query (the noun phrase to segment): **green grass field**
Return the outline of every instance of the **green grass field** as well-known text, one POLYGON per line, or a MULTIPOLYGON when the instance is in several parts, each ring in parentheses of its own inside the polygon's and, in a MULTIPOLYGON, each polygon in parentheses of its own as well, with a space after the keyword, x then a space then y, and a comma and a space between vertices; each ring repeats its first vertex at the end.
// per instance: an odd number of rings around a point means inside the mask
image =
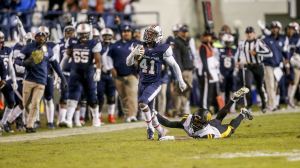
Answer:
MULTIPOLYGON (((258 116, 252 121, 244 121, 236 132, 232 137, 226 139, 212 140, 198 140, 190 139, 160 142, 158 141, 147 141, 146 136, 145 129, 132 129, 125 131, 119 131, 107 133, 102 133, 90 135, 81 135, 69 137, 64 137, 52 139, 44 139, 36 141, 32 141, 12 143, 0 143, 0 168, 10 167, 15 168, 67 167, 80 167, 84 168, 89 167, 140 168, 154 167, 161 168, 181 168, 220 167, 224 168, 257 167, 261 168, 268 167, 273 168, 300 167, 300 113, 290 113, 286 114, 278 114, 262 116, 258 116)), ((182 130, 170 129, 168 134, 180 137, 186 136, 182 130)))

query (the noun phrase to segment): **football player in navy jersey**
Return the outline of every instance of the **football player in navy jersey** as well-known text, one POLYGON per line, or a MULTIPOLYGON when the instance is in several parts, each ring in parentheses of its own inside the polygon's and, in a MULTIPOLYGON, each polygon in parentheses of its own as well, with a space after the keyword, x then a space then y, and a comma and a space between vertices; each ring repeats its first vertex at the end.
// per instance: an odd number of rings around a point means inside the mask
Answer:
POLYGON ((234 77, 235 63, 234 56, 236 51, 236 47, 233 45, 234 39, 234 37, 230 34, 224 34, 222 37, 222 42, 224 43, 223 47, 219 49, 220 70, 221 76, 221 91, 224 92, 225 92, 225 102, 227 103, 230 99, 230 93, 232 93, 235 89, 235 85, 236 83, 234 77))
MULTIPOLYGON (((70 74, 71 70, 71 66, 72 58, 67 55, 66 52, 67 49, 66 46, 67 41, 71 38, 75 38, 75 28, 71 25, 69 25, 64 28, 64 38, 62 39, 61 40, 59 44, 60 46, 60 64, 63 74, 65 77, 67 82, 69 83, 70 74)), ((59 110, 58 123, 59 126, 63 126, 62 124, 65 122, 66 118, 67 108, 68 92, 68 88, 63 89, 63 88, 62 84, 60 87, 61 93, 59 110)))
POLYGON ((72 119, 79 100, 83 91, 85 92, 87 99, 88 104, 92 113, 93 119, 93 126, 100 127, 101 124, 99 119, 99 115, 97 102, 96 87, 96 82, 100 81, 101 73, 101 60, 100 52, 102 48, 100 43, 94 40, 89 39, 92 29, 89 24, 82 23, 76 28, 77 38, 73 38, 68 41, 67 53, 72 59, 72 67, 69 82, 69 94, 67 106, 67 116, 66 123, 67 127, 72 128, 72 119), (94 61, 96 65, 96 71, 94 65, 94 61))
POLYGON ((13 90, 15 89, 11 87, 9 89, 11 95, 14 95, 14 99, 11 99, 14 101, 15 107, 8 117, 7 122, 5 129, 7 132, 11 130, 11 125, 16 119, 16 126, 17 130, 22 131, 24 128, 25 120, 24 115, 20 115, 25 113, 23 113, 23 109, 24 110, 22 102, 22 97, 23 81, 25 73, 25 68, 23 64, 24 57, 20 57, 21 55, 19 54, 23 47, 27 44, 33 41, 33 37, 31 33, 28 33, 23 37, 20 38, 24 38, 24 41, 21 41, 15 44, 13 48, 13 55, 12 53, 9 57, 8 64, 10 80, 11 83, 14 79, 16 79, 17 87, 14 88, 17 90, 13 90))
POLYGON ((97 84, 97 93, 99 106, 99 110, 101 113, 104 102, 104 94, 105 94, 107 98, 108 110, 108 122, 111 123, 116 123, 114 115, 115 109, 115 85, 112 76, 111 72, 113 68, 111 57, 108 56, 108 53, 113 40, 113 35, 114 37, 113 31, 109 28, 103 28, 100 33, 102 38, 102 49, 101 53, 102 59, 102 70, 101 79, 97 84))
POLYGON ((161 44, 162 36, 161 27, 153 25, 145 29, 143 39, 145 44, 136 46, 127 58, 126 63, 129 67, 130 66, 137 63, 139 67, 139 74, 140 76, 138 90, 138 100, 140 111, 144 112, 145 118, 147 125, 147 138, 153 141, 154 137, 154 127, 158 132, 158 140, 169 139, 165 137, 165 131, 158 121, 155 115, 153 115, 153 111, 155 110, 153 106, 153 101, 159 92, 161 88, 161 82, 162 65, 164 62, 168 65, 173 68, 175 74, 179 84, 181 91, 185 90, 187 86, 182 77, 181 71, 173 56, 172 48, 167 44, 161 44))
POLYGON ((10 77, 8 73, 9 73, 8 65, 9 63, 9 58, 11 54, 12 56, 12 49, 4 45, 5 43, 5 38, 4 33, 0 31, 0 57, 3 63, 7 73, 6 74, 5 72, 6 76, 2 76, 1 79, 3 81, 6 83, 1 90, 1 91, 3 94, 7 105, 5 108, 1 121, 0 125, 2 125, 3 126, 5 131, 8 132, 12 131, 11 130, 8 126, 7 128, 7 121, 8 117, 13 110, 15 103, 15 99, 13 91, 17 89, 17 85, 15 77, 10 80, 9 77, 10 77))
POLYGON ((26 71, 25 78, 23 82, 23 105, 28 116, 26 116, 26 133, 32 133, 36 132, 34 127, 34 123, 36 120, 37 113, 39 110, 39 104, 42 97, 44 93, 45 87, 47 83, 48 71, 48 64, 51 63, 52 68, 54 68, 57 73, 61 78, 62 83, 64 83, 64 86, 67 86, 67 82, 63 76, 60 68, 56 58, 54 57, 53 50, 47 43, 47 32, 43 29, 38 29, 35 35, 35 41, 27 45, 22 49, 20 53, 20 57, 24 57, 24 63, 26 71), (31 106, 28 105, 31 104, 31 106))

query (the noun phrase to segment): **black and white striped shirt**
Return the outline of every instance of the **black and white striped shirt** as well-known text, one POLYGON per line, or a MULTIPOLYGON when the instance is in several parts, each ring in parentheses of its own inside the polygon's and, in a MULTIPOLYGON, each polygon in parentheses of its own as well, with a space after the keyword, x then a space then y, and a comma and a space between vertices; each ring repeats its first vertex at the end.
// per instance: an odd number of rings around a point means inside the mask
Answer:
POLYGON ((265 43, 265 42, 259 39, 249 41, 247 40, 240 42, 238 50, 236 53, 236 57, 238 62, 242 62, 245 64, 258 64, 262 63, 264 57, 271 57, 273 56, 272 52, 269 48, 265 43), (250 54, 250 51, 254 51, 257 53, 254 56, 250 54))

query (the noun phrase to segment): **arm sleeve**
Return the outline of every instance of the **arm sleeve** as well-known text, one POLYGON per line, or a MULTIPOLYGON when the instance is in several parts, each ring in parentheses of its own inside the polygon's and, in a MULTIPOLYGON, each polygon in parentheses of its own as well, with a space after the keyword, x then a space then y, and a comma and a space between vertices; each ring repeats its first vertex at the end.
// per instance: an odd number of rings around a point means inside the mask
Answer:
POLYGON ((170 121, 162 116, 158 113, 157 114, 157 118, 160 124, 161 124, 166 127, 173 128, 179 128, 184 129, 184 128, 181 122, 179 121, 170 121))
POLYGON ((163 56, 164 61, 171 67, 172 67, 173 70, 175 74, 178 81, 180 82, 184 82, 183 77, 182 79, 182 74, 179 66, 175 60, 173 56, 173 52, 171 47, 169 47, 166 51, 163 56))
POLYGON ((11 78, 13 82, 16 82, 16 77, 13 65, 13 57, 12 59, 13 55, 13 52, 11 52, 9 56, 8 65, 9 73, 11 78))
POLYGON ((101 43, 98 42, 94 47, 93 46, 92 52, 95 53, 99 52, 100 53, 102 49, 102 47, 101 43))
POLYGON ((66 80, 58 63, 55 59, 54 61, 50 61, 52 67, 57 74, 61 79, 62 81, 66 81, 66 80))
POLYGON ((126 60, 126 64, 127 66, 131 66, 135 63, 135 59, 134 58, 136 54, 137 50, 136 52, 137 48, 137 46, 136 46, 127 57, 126 60))
POLYGON ((286 37, 284 42, 283 51, 283 55, 286 59, 290 59, 289 46, 289 41, 287 37, 286 37))
POLYGON ((258 39, 256 47, 256 52, 258 56, 265 57, 272 57, 273 55, 271 51, 268 46, 267 46, 263 40, 258 39))
POLYGON ((206 55, 206 51, 205 47, 201 46, 200 49, 200 56, 203 66, 203 70, 204 72, 208 72, 208 67, 206 55))
POLYGON ((57 44, 53 47, 52 52, 53 50, 53 55, 50 59, 50 61, 52 61, 56 60, 57 62, 61 61, 59 59, 60 52, 60 48, 59 44, 57 44))

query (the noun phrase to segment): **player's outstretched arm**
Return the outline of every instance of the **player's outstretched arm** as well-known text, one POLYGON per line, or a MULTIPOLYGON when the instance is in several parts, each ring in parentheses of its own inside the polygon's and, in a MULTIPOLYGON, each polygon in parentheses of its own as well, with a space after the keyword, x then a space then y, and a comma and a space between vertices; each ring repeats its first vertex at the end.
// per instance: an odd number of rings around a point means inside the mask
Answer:
POLYGON ((179 86, 182 92, 183 91, 185 90, 187 86, 183 79, 181 71, 179 66, 176 62, 173 56, 173 52, 171 47, 169 47, 166 51, 163 56, 164 61, 170 66, 172 67, 177 79, 179 83, 179 86))
POLYGON ((166 127, 173 128, 179 128, 183 129, 184 128, 181 122, 179 121, 171 121, 165 118, 158 113, 156 114, 157 116, 157 120, 158 118, 159 123, 166 127))

